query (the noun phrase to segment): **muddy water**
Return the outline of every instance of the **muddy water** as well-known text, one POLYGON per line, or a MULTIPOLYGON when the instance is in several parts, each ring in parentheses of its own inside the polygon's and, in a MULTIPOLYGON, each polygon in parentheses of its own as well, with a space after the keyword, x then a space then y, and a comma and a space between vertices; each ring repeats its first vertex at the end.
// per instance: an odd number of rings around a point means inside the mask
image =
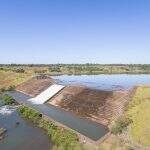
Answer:
POLYGON ((149 84, 150 86, 150 75, 145 75, 141 74, 137 75, 132 75, 122 74, 116 75, 117 74, 113 75, 76 75, 78 76, 73 75, 69 76, 70 75, 55 76, 52 78, 59 80, 57 81, 65 85, 72 84, 80 84, 95 88, 103 90, 124 90, 129 89, 136 85, 143 84, 149 84))
MULTIPOLYGON (((52 145, 47 136, 42 129, 36 128, 38 127, 34 127, 32 123, 28 121, 23 119, 18 115, 17 111, 12 108, 7 108, 6 111, 3 107, 3 113, 0 113, 0 126, 5 128, 7 130, 5 138, 2 140, 0 140, 0 150, 43 150, 50 150, 52 146, 52 145), (16 122, 20 122, 19 123, 17 126, 16 122)), ((0 109, 2 108, 1 106, 0 109)))

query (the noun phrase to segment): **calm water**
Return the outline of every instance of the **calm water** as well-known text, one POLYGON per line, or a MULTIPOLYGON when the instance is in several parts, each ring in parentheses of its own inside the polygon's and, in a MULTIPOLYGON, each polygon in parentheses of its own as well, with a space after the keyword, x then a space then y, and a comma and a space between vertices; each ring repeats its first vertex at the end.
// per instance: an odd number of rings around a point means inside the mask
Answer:
POLYGON ((67 85, 70 84, 80 84, 88 86, 94 88, 105 90, 116 90, 129 89, 136 85, 143 84, 149 84, 150 86, 150 75, 132 75, 123 74, 119 75, 84 75, 74 76, 76 75, 68 76, 70 75, 54 76, 53 78, 58 80, 59 83, 67 85))
MULTIPOLYGON (((0 113, 0 126, 5 128, 7 129, 6 136, 3 140, 0 140, 0 149, 3 150, 43 150, 50 150, 52 145, 49 140, 47 136, 42 129, 37 128, 33 126, 33 124, 28 121, 23 119, 18 115, 17 111, 11 108, 6 111, 13 111, 9 114, 4 114, 0 113), (16 122, 18 122, 21 124, 17 125, 16 126, 16 122)), ((2 108, 1 106, 0 109, 2 108)))

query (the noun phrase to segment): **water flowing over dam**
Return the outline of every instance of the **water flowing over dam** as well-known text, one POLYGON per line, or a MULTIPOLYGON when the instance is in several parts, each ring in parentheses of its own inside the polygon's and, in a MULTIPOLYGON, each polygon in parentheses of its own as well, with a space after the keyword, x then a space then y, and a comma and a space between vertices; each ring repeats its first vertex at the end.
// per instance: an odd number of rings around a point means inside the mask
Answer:
POLYGON ((28 100, 36 104, 44 104, 44 103, 55 95, 65 87, 66 86, 55 84, 54 84, 49 87, 44 91, 35 97, 28 100))

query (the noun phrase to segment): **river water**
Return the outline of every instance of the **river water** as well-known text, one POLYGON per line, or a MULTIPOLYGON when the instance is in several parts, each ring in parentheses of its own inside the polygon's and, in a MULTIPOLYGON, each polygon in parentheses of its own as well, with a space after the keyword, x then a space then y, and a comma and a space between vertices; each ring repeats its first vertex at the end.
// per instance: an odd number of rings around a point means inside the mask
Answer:
POLYGON ((34 126, 33 125, 31 122, 20 117, 17 112, 15 107, 3 106, 1 104, 0 109, 0 127, 7 129, 6 135, 4 139, 0 140, 0 150, 43 150, 50 150, 52 146, 52 145, 48 137, 45 132, 41 129, 34 126), (17 121, 18 123, 18 124, 16 123, 17 121))
POLYGON ((114 90, 112 91, 118 90, 122 90, 131 89, 133 86, 137 85, 141 85, 146 84, 150 85, 150 75, 146 74, 128 75, 130 74, 119 74, 107 75, 101 74, 103 75, 69 75, 53 76, 54 79, 58 80, 58 82, 65 85, 76 84, 81 84, 86 86, 103 90, 114 90))

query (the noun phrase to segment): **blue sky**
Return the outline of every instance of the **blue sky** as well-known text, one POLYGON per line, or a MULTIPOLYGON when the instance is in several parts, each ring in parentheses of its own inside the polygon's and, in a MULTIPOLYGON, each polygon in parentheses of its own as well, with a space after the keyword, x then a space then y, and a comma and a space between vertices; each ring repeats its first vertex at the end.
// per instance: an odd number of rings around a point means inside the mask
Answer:
POLYGON ((150 63, 150 0, 0 0, 0 63, 150 63))

